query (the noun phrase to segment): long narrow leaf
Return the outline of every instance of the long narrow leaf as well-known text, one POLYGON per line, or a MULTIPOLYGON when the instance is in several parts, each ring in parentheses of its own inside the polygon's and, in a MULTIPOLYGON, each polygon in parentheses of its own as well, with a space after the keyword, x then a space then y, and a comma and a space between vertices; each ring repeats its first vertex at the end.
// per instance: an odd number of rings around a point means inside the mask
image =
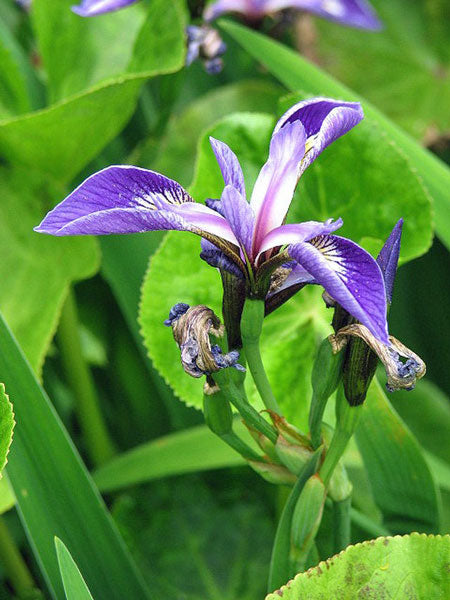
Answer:
MULTIPOLYGON (((146 481, 186 473, 241 465, 245 464, 242 458, 211 432, 205 425, 174 433, 141 445, 113 459, 108 463, 98 469, 94 474, 94 480, 102 492, 115 490, 146 481)), ((245 427, 236 423, 235 430, 241 434, 245 434, 245 427)))
POLYGON ((0 316, 0 381, 4 382, 14 405, 17 424, 8 463, 7 472, 16 497, 19 513, 36 556, 51 592, 56 599, 64 597, 54 544, 55 535, 64 540, 86 579, 87 584, 97 600, 141 600, 147 598, 148 594, 134 564, 80 458, 45 393, 39 385, 25 358, 4 321, 0 316))
POLYGON ((57 536, 55 539, 55 546, 62 578, 67 600, 92 600, 92 596, 89 591, 83 578, 74 560, 64 544, 57 536))

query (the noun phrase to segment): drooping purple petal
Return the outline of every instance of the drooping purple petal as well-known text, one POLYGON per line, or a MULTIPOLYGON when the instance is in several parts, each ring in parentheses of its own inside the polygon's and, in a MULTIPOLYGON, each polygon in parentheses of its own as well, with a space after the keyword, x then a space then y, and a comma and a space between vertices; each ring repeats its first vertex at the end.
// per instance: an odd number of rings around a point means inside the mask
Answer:
POLYGON ((317 283, 323 286, 328 293, 352 315, 368 328, 382 343, 389 344, 386 317, 386 292, 382 273, 378 265, 369 253, 350 240, 332 235, 322 235, 308 242, 293 245, 289 247, 289 254, 293 258, 314 277, 317 283))
POLYGON ((307 241, 317 236, 332 233, 343 225, 343 220, 340 218, 334 222, 330 219, 324 222, 310 221, 297 224, 291 224, 283 225, 272 230, 265 236, 259 249, 259 253, 263 252, 269 249, 279 246, 307 241))
POLYGON ((366 0, 217 0, 207 5, 203 15, 205 20, 210 21, 225 13, 232 12, 240 13, 249 19, 259 19, 268 14, 291 8, 302 10, 341 24, 363 29, 376 30, 380 29, 382 25, 374 10, 366 0))
POLYGON ((331 99, 318 97, 300 102, 291 107, 279 120, 274 129, 274 135, 292 123, 300 121, 305 129, 306 134, 305 153, 300 169, 300 175, 310 165, 325 148, 360 122, 364 116, 360 103, 356 102, 342 102, 331 99))
POLYGON ((82 2, 78 5, 70 7, 72 11, 82 17, 89 17, 118 10, 132 4, 138 0, 82 0, 82 2))
POLYGON ((267 0, 265 3, 267 12, 272 12, 283 9, 290 8, 295 8, 312 13, 329 20, 345 25, 357 28, 373 30, 378 30, 382 28, 382 24, 378 18, 374 10, 366 0, 267 0))
POLYGON ((221 198, 221 207, 224 215, 230 227, 240 244, 247 254, 247 256, 250 256, 255 219, 253 211, 249 204, 236 188, 231 185, 227 185, 224 189, 221 198))
POLYGON ((99 235, 115 233, 133 233, 154 230, 189 230, 198 233, 200 229, 238 244, 226 220, 211 209, 195 203, 189 195, 178 183, 155 172, 131 166, 111 166, 89 177, 64 200, 51 211, 47 215, 35 231, 59 236, 66 235, 83 235, 88 234, 99 235))
POLYGON ((241 166, 237 157, 228 145, 210 136, 210 142, 218 163, 226 186, 232 186, 243 196, 244 200, 246 196, 244 178, 241 166))
POLYGON ((381 250, 376 260, 379 265, 385 281, 386 295, 388 303, 392 303, 392 295, 400 251, 402 231, 403 219, 400 219, 394 227, 381 250))
POLYGON ((255 213, 256 221, 253 243, 253 255, 258 254, 263 239, 269 232, 282 224, 289 208, 299 176, 299 166, 305 151, 305 131, 301 122, 297 120, 288 124, 273 134, 270 145, 269 157, 259 174, 253 190, 250 204, 255 213))

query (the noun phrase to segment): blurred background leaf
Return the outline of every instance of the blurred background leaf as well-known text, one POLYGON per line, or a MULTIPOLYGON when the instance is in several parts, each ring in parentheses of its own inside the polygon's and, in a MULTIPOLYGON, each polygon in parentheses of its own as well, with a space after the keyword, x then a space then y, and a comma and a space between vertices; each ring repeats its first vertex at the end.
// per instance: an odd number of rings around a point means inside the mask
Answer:
POLYGON ((450 102, 450 89, 448 40, 450 33, 450 16, 448 4, 439 0, 410 0, 406 3, 402 0, 373 0, 373 5, 384 25, 384 30, 371 35, 365 31, 338 27, 324 20, 317 20, 318 33, 317 38, 320 64, 340 81, 364 96, 402 127, 417 138, 430 143, 450 130, 450 116, 447 108, 450 102))

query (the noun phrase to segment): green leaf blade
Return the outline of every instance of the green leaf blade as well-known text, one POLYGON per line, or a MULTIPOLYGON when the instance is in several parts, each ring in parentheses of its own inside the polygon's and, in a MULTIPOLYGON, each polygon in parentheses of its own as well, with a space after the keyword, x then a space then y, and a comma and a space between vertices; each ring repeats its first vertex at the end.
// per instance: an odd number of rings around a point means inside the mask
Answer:
POLYGON ((57 537, 55 537, 55 546, 62 579, 67 600, 93 600, 88 588, 76 564, 67 548, 61 540, 57 537))
POLYGON ((0 323, 0 342, 2 349, 0 356, 0 381, 4 382, 15 405, 16 418, 18 423, 7 469, 9 478, 16 497, 20 516, 48 586, 57 597, 64 597, 54 545, 54 535, 58 536, 68 544, 96 600, 108 600, 128 598, 139 600, 147 598, 148 594, 124 545, 88 473, 48 399, 40 387, 24 357, 7 327, 1 318, 0 323))

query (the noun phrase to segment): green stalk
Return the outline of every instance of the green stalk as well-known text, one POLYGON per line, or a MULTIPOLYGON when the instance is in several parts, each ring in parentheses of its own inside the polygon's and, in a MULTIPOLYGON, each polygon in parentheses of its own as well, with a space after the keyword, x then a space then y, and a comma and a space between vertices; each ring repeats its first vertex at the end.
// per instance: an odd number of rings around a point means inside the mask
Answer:
POLYGON ((356 428, 363 405, 354 406, 350 406, 345 397, 342 386, 338 390, 336 401, 337 422, 335 431, 330 445, 321 468, 319 474, 326 487, 328 485, 334 470, 345 450, 356 428))
POLYGON ((349 545, 351 540, 351 495, 345 499, 340 501, 333 501, 334 540, 334 549, 335 553, 338 553, 349 545))
POLYGON ((265 305, 263 300, 251 299, 247 299, 244 305, 241 322, 241 333, 244 352, 250 371, 262 400, 266 408, 280 415, 281 413, 267 377, 261 357, 259 344, 265 311, 265 305))
POLYGON ((287 582, 292 577, 291 560, 290 554, 291 546, 291 529, 292 517, 299 497, 307 481, 316 471, 322 451, 322 446, 313 453, 308 461, 304 466, 286 502, 278 524, 272 551, 268 583, 268 594, 277 589, 287 582))
POLYGON ((98 466, 110 459, 115 452, 113 443, 106 428, 100 409, 99 403, 91 372, 83 357, 80 342, 76 302, 72 289, 70 289, 62 310, 58 333, 59 348, 63 367, 67 381, 74 394, 76 401, 75 407, 77 416, 89 456, 94 466, 98 466))
POLYGON ((206 423, 211 431, 242 456, 246 459, 260 461, 261 457, 236 434, 233 430, 233 417, 230 404, 223 390, 219 389, 210 393, 205 393, 203 400, 204 414, 206 423))
POLYGON ((271 442, 276 443, 278 436, 276 429, 268 422, 251 406, 246 398, 243 389, 239 388, 231 381, 228 373, 228 369, 214 373, 214 379, 226 396, 229 401, 233 404, 238 411, 245 422, 268 438, 271 442))
POLYGON ((30 594, 33 590, 36 592, 36 586, 32 576, 5 522, 4 518, 0 516, 0 560, 5 570, 7 579, 10 581, 16 595, 20 597, 25 597, 30 594))

